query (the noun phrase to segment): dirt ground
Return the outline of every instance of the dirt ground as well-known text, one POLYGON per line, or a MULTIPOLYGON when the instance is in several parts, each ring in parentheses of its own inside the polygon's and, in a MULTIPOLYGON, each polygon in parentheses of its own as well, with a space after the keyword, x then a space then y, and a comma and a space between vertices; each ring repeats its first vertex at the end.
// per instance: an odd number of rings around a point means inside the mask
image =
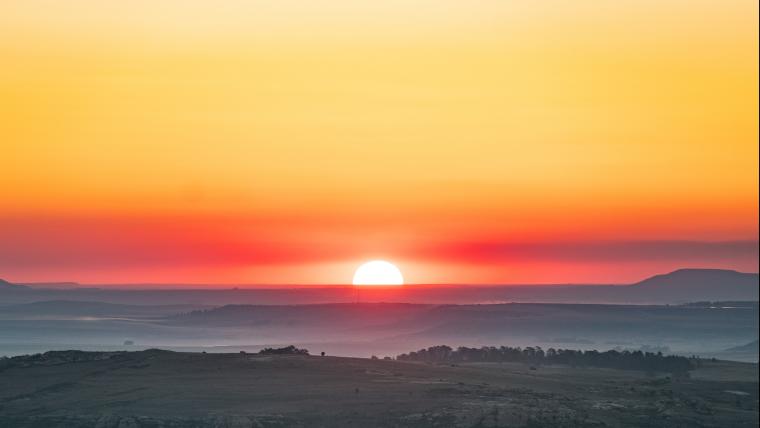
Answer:
POLYGON ((177 353, 155 350, 124 353, 51 354, 44 358, 0 361, 0 427, 291 427, 552 427, 619 426, 642 427, 756 427, 758 423, 758 364, 707 361, 687 379, 619 370, 559 367, 530 367, 519 364, 497 364, 435 365, 384 360, 311 356, 263 356, 248 354, 177 353))

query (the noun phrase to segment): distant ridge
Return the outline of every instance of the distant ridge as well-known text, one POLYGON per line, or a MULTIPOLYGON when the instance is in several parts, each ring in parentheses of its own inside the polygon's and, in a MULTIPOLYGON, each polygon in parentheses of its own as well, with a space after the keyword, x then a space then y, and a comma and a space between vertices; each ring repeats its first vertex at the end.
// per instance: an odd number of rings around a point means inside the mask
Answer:
POLYGON ((27 283, 19 284, 29 288, 44 289, 56 289, 67 290, 79 288, 82 286, 76 282, 34 282, 32 283, 27 283))
MULTIPOLYGON (((758 274, 719 269, 680 269, 669 273, 655 276, 630 285, 564 285, 560 288, 550 284, 526 286, 517 284, 489 285, 454 285, 422 287, 403 287, 393 293, 368 289, 362 291, 362 301, 426 304, 461 304, 517 302, 532 303, 663 304, 682 304, 698 302, 757 302, 759 295, 758 274)), ((72 300, 127 304, 173 305, 178 304, 208 305, 247 304, 279 305, 356 302, 356 295, 350 286, 336 287, 303 287, 295 288, 284 286, 265 288, 238 289, 220 288, 196 289, 122 288, 113 287, 94 288, 90 286, 74 286, 70 283, 14 284, 0 280, 0 290, 3 294, 3 304, 20 303, 49 300, 72 300)))
POLYGON ((730 278, 734 278, 757 281, 758 279, 758 273, 746 273, 725 269, 682 268, 665 274, 656 275, 635 284, 633 285, 642 285, 656 282, 663 279, 668 280, 678 279, 683 280, 685 279, 690 280, 709 281, 724 280, 730 278))
POLYGON ((629 286, 629 290, 634 293, 645 294, 649 297, 665 300, 684 301, 713 300, 745 300, 758 301, 759 277, 757 273, 744 273, 732 270, 714 269, 680 269, 669 273, 655 276, 629 286))
POLYGON ((744 345, 733 347, 725 350, 725 352, 742 352, 753 353, 757 354, 760 350, 760 341, 756 340, 751 342, 744 345))
POLYGON ((29 288, 23 285, 11 283, 5 280, 1 279, 0 280, 0 289, 22 289, 29 288))

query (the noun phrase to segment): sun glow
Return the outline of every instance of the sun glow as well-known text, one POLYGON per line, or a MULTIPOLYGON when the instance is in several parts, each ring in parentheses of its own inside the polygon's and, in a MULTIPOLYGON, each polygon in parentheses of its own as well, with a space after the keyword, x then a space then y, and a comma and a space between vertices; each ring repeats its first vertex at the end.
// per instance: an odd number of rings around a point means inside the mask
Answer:
POLYGON ((403 285, 404 281, 403 277, 399 269, 394 265, 386 261, 378 260, 363 263, 356 271, 353 278, 353 285, 365 286, 368 285, 403 285))

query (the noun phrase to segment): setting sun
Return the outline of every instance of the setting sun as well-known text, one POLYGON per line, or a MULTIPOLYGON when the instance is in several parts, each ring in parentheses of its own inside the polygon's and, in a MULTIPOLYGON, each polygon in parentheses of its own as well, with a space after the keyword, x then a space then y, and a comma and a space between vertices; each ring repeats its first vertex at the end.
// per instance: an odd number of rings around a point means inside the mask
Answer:
POLYGON ((279 0, 0 0, 0 426, 274 426, 288 427, 473 425, 667 427, 685 425, 759 427, 760 279, 760 0, 513 0, 279 0))
POLYGON ((394 265, 386 261, 378 260, 363 263, 356 271, 353 278, 353 285, 403 285, 404 281, 403 277, 399 269, 394 265))

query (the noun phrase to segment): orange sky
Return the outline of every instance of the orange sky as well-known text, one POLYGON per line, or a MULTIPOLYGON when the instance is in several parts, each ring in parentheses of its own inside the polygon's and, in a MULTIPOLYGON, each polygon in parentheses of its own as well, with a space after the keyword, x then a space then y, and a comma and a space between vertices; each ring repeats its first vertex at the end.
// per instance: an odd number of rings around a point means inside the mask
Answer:
POLYGON ((622 282, 681 267, 719 267, 758 271, 758 5, 756 1, 483 1, 235 1, 28 1, 0 3, 0 159, 0 278, 19 281, 313 283, 348 283, 357 264, 372 257, 395 261, 410 282, 622 282))

